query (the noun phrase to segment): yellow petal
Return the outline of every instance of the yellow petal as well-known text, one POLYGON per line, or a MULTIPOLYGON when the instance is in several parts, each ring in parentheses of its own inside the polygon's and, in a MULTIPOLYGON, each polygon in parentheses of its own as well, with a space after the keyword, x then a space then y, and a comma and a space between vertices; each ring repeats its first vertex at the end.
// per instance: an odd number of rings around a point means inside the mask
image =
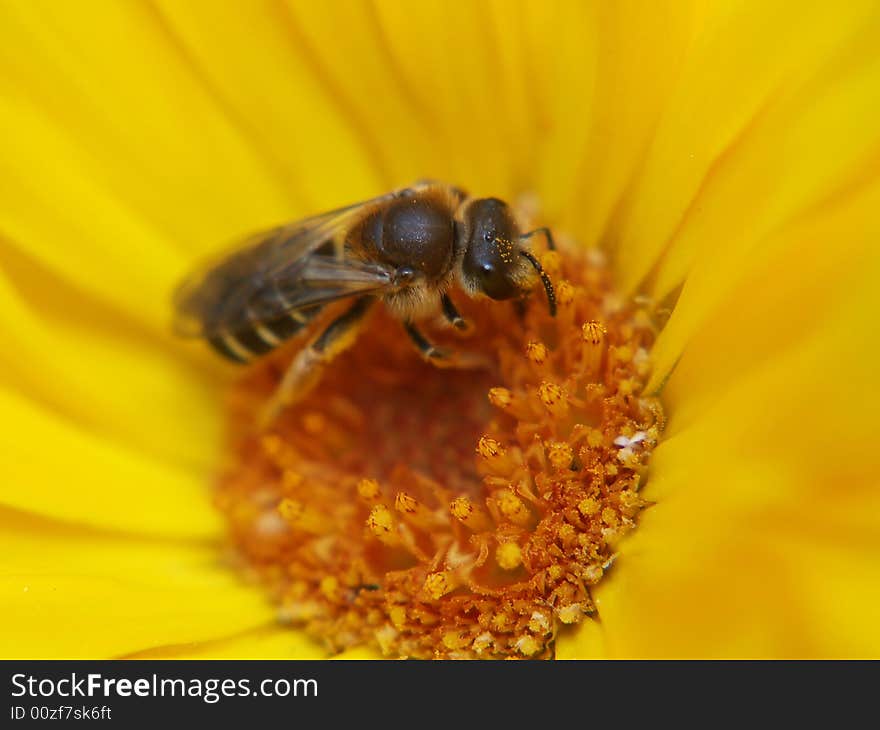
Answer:
MULTIPOLYGON (((189 2, 159 2, 158 8, 172 36, 224 108, 276 172, 295 203, 291 213, 305 214, 338 206, 376 194, 383 186, 373 149, 368 147, 332 87, 316 65, 315 54, 348 64, 350 76, 352 59, 358 58, 358 78, 367 70, 366 65, 381 63, 383 46, 375 41, 373 32, 339 33, 340 22, 350 27, 354 20, 348 12, 368 14, 369 7, 351 4, 336 7, 336 13, 346 17, 333 17, 332 44, 322 38, 315 49, 301 44, 295 19, 281 3, 217 3, 204 0, 189 2), (338 46, 340 39, 356 36, 369 44, 369 55, 349 55, 338 46)), ((386 88, 379 96, 382 106, 396 104, 386 88)), ((334 14, 334 5, 321 5, 323 11, 334 14)))
POLYGON ((666 3, 614 2, 596 3, 591 15, 591 30, 587 37, 573 42, 594 50, 595 81, 576 65, 564 83, 550 85, 557 97, 556 122, 567 129, 558 145, 557 157, 544 160, 542 181, 559 180, 560 169, 573 169, 574 176, 559 193, 551 192, 546 197, 561 207, 551 210, 550 221, 575 233, 582 244, 592 246, 599 244, 653 135, 659 115, 667 102, 699 21, 697 8, 690 2, 677 2, 673 13, 666 3), (579 113, 576 106, 583 97, 589 100, 588 111, 579 113))
POLYGON ((274 622, 269 625, 246 631, 230 636, 206 641, 167 646, 162 646, 146 649, 125 657, 133 659, 297 659, 302 660, 327 658, 326 651, 317 643, 311 640, 301 632, 274 622))
MULTIPOLYGON (((354 105, 393 175, 430 176, 458 183, 483 194, 507 194, 511 189, 511 150, 515 148, 515 129, 522 128, 522 120, 515 119, 517 106, 508 102, 505 86, 497 81, 505 76, 511 53, 499 54, 498 29, 490 22, 491 8, 485 3, 450 4, 437 0, 421 2, 416 13, 411 6, 393 1, 376 3, 374 31, 369 39, 354 38, 361 34, 345 34, 353 52, 362 43, 385 43, 388 50, 380 50, 372 63, 385 65, 385 75, 374 73, 362 80, 344 64, 344 55, 326 61, 334 79, 354 105), (392 88, 392 103, 387 106, 377 100, 374 90, 385 90, 388 83, 392 88), (363 81, 372 85, 367 95, 356 92, 363 81)), ((292 5, 312 43, 341 19, 321 13, 314 3, 301 2, 292 5)))
MULTIPOLYGON (((817 328, 836 320, 843 327, 841 304, 861 286, 874 287, 865 278, 864 263, 870 260, 880 234, 880 182, 871 181, 867 186, 848 189, 832 201, 811 211, 765 240, 743 271, 742 276, 714 309, 707 304, 697 313, 699 302, 688 298, 681 304, 694 309, 687 317, 698 322, 686 341, 665 332, 655 353, 664 363, 679 359, 663 391, 663 398, 673 406, 667 437, 696 420, 705 409, 742 377, 815 335, 817 328)), ((866 311, 860 314, 853 306, 850 310, 852 332, 862 328, 868 333, 873 326, 866 311)), ((831 352, 820 376, 832 376, 847 364, 831 352)), ((665 368, 660 368, 648 388, 656 387, 665 368)), ((869 336, 861 340, 866 353, 874 346, 869 336)))
POLYGON ((128 655, 149 647, 199 642, 240 632, 272 621, 272 611, 258 591, 241 583, 232 571, 219 564, 215 545, 196 546, 178 542, 146 541, 87 532, 4 510, 0 511, 0 590, 3 606, 2 644, 5 658, 95 658, 128 655))
POLYGON ((7 144, 0 161, 0 176, 6 182, 0 201, 0 250, 11 249, 36 261, 43 267, 80 290, 91 293, 106 304, 154 332, 168 329, 170 291, 184 266, 185 256, 163 240, 91 173, 82 153, 62 138, 49 122, 29 108, 0 98, 0 113, 5 127, 12 127, 14 143, 7 144))
MULTIPOLYGON (((716 196, 705 200, 700 212, 692 214, 676 245, 661 267, 658 283, 661 292, 666 292, 684 276, 687 257, 694 258, 674 314, 666 326, 656 353, 658 373, 666 372, 696 327, 742 277, 767 237, 799 216, 808 215, 812 209, 836 203, 839 197, 880 174, 880 128, 866 121, 862 125, 852 121, 870 117, 880 85, 880 58, 866 67, 860 63, 855 71, 825 94, 816 90, 805 98, 796 122, 768 117, 767 135, 754 133, 754 147, 744 146, 728 176, 717 175, 716 196), (818 145, 825 147, 820 154, 815 151, 818 145)), ((796 263, 797 250, 791 251, 796 263)))
POLYGON ((204 371, 189 365, 171 345, 132 329, 130 323, 21 258, 7 255, 2 266, 15 284, 15 288, 0 275, 0 339, 11 356, 0 362, 0 383, 63 414, 66 419, 107 440, 175 464, 203 468, 216 462, 219 423, 216 411, 218 386, 204 371))
MULTIPOLYGON (((24 182, 33 180, 25 224, 42 231, 41 222, 29 214, 34 211, 59 224, 48 241, 32 241, 30 245, 54 246, 52 253, 64 258, 66 251, 83 253, 97 247, 110 262, 125 253, 141 267, 155 267, 161 260, 161 245, 155 256, 135 256, 142 239, 130 225, 113 232, 115 218, 91 205, 87 193, 100 192, 122 204, 125 217, 183 251, 204 251, 243 231, 284 219, 295 201, 286 181, 278 178, 276 164, 215 91, 160 14, 150 3, 118 3, 93 0, 72 4, 28 0, 3 4, 0 15, 4 41, 0 50, 0 89, 15 114, 4 121, 6 169, 24 182), (98 240, 91 228, 111 234, 98 240)), ((128 280, 129 272, 119 272, 119 282, 128 280)))
MULTIPOLYGON (((680 283, 698 249, 708 256, 727 251, 743 255, 771 229, 841 183, 878 135, 872 112, 876 91, 876 69, 868 69, 880 30, 874 2, 848 2, 845 7, 813 5, 793 14, 788 6, 770 3, 722 4, 699 36, 667 105, 639 177, 629 197, 630 206, 620 217, 618 268, 624 288, 634 289, 664 253, 663 267, 654 290, 659 297, 680 283)), ((714 260, 723 271, 726 261, 714 260)))
POLYGON ((561 660, 569 660, 602 658, 606 656, 605 641, 601 622, 591 617, 586 617, 577 626, 562 629, 557 637, 555 658, 561 660))
POLYGON ((596 596, 610 654, 632 656, 880 656, 880 635, 871 608, 876 606, 880 550, 880 507, 875 486, 879 462, 873 430, 880 399, 876 383, 877 342, 871 338, 880 301, 880 259, 873 249, 863 252, 843 291, 824 302, 827 308, 808 335, 728 384, 726 389, 701 403, 699 414, 678 427, 674 407, 670 435, 656 450, 645 495, 658 503, 646 512, 634 537, 625 543, 611 579, 597 587, 596 596))
POLYGON ((0 421, 3 430, 4 456, 0 466, 0 503, 62 520, 115 530, 167 536, 205 537, 219 534, 220 521, 211 504, 207 475, 194 469, 186 469, 147 457, 122 445, 89 433, 12 391, 0 388, 0 421))

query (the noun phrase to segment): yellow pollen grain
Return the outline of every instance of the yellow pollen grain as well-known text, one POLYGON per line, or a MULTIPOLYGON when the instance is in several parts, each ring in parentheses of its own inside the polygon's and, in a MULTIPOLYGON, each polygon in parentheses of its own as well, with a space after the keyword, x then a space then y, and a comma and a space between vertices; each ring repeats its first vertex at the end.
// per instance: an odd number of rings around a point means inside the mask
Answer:
POLYGON ((538 391, 538 396, 540 401, 548 411, 557 416, 564 416, 568 410, 568 405, 565 391, 561 386, 545 381, 540 384, 538 391))
POLYGON ((472 645, 475 652, 479 655, 486 651, 493 643, 493 638, 491 634, 487 632, 485 632, 477 636, 472 645))
POLYGON ((359 481, 357 485, 357 491, 360 497, 367 503, 373 503, 377 501, 381 498, 381 490, 377 480, 364 478, 359 481))
POLYGON ((545 271, 552 277, 557 277, 561 269, 561 257, 558 251, 548 249, 540 255, 539 260, 545 271))
POLYGON ((296 522, 301 518, 304 512, 304 507, 300 501, 288 498, 284 498, 278 505, 278 512, 287 522, 296 522))
POLYGON ((477 453, 485 459, 493 459, 499 457, 503 457, 505 454, 505 450, 498 441, 487 436, 483 436, 479 441, 477 447, 477 453))
POLYGON ((509 408, 513 401, 513 395, 511 391, 506 388, 497 387, 489 390, 488 397, 491 404, 499 408, 509 408))
POLYGON ((631 347, 627 345, 623 345, 614 348, 612 350, 615 361, 619 363, 629 363, 633 357, 633 351, 631 347))
POLYGON ((574 456, 571 446, 565 442, 551 442, 547 444, 547 457, 551 464, 557 469, 566 469, 570 467, 574 456))
POLYGON ((335 576, 325 576, 320 582, 320 590, 324 596, 331 600, 333 600, 337 598, 339 594, 339 590, 340 586, 339 581, 335 576))
POLYGON ((395 525, 394 518, 390 510, 384 505, 376 505, 371 510, 367 520, 367 525, 372 534, 381 541, 387 544, 394 545, 398 544, 399 540, 395 532, 395 525))
POLYGON ((398 629, 401 629, 405 627, 407 623, 407 616, 406 609, 402 606, 397 605, 390 608, 388 613, 389 619, 394 627, 398 629))
POLYGON ((584 613, 582 605, 579 603, 572 603, 556 609, 556 615, 562 623, 571 625, 578 622, 582 618, 584 613))
POLYGON ((423 587, 424 592, 432 599, 436 600, 456 589, 460 584, 460 580, 453 571, 440 571, 428 575, 425 580, 423 587))
POLYGON ((318 534, 324 532, 329 526, 326 518, 321 513, 298 500, 290 498, 284 498, 278 503, 277 511, 281 516, 291 527, 310 533, 318 534))
POLYGON ((462 496, 453 500, 450 504, 450 514, 471 530, 475 532, 484 531, 489 529, 491 525, 490 517, 481 508, 477 506, 466 496, 462 496))
POLYGON ((491 624, 493 629, 498 632, 504 632, 509 630, 512 625, 512 619, 505 613, 496 613, 492 618, 491 624))
POLYGON ((425 528, 430 528, 436 521, 432 512, 423 504, 410 494, 405 492, 398 492, 395 498, 395 508, 409 523, 425 528))
POLYGON ((499 545, 496 554, 496 562, 503 570, 513 570, 519 567, 522 562, 522 552, 520 546, 516 543, 510 542, 499 545))
POLYGON ((613 509, 609 507, 602 510, 602 521, 611 527, 617 526, 619 522, 619 518, 617 512, 613 509))
POLYGON ((466 633, 458 631, 448 631, 443 634, 442 641, 443 645, 448 649, 452 650, 461 649, 467 646, 470 642, 470 638, 466 633))
POLYGON ((564 567, 558 564, 554 564, 549 567, 547 571, 548 578, 553 581, 557 581, 561 579, 564 575, 565 571, 564 567))
POLYGON ((541 648, 541 644, 533 637, 528 635, 519 639, 516 643, 516 648, 525 656, 534 656, 541 648))
POLYGON ((587 445, 593 449, 596 449, 604 443, 604 434, 598 429, 593 428, 588 432, 587 439, 587 445))
POLYGON ((406 514, 413 515, 420 511, 421 506, 417 500, 411 495, 404 492, 398 492, 395 498, 395 509, 399 512, 406 514))
POLYGON ((604 340, 606 329, 599 321, 590 321, 582 324, 582 336, 584 341, 596 346, 601 345, 604 340))
POLYGON ((600 508, 599 502, 595 499, 590 497, 586 497, 579 502, 578 509, 581 514, 585 516, 591 516, 597 514, 600 508))
POLYGON ((517 468, 518 452, 510 453, 496 440, 487 436, 483 436, 479 441, 475 452, 482 458, 484 467, 493 474, 500 477, 504 477, 508 476, 517 468))
POLYGON ((576 539, 577 533, 574 527, 569 523, 563 523, 558 529, 556 534, 563 544, 568 544, 576 539))
POLYGON ((537 611, 531 615, 528 626, 530 630, 537 634, 548 632, 550 628, 550 619, 547 614, 537 611))
POLYGON ((503 490, 496 494, 497 503, 501 512, 507 519, 516 524, 523 525, 529 522, 531 515, 524 502, 515 494, 509 490, 503 490))
POLYGON ((636 513, 642 505, 642 500, 637 491, 630 489, 625 489, 620 492, 619 497, 619 504, 624 511, 636 513))
POLYGON ((575 290, 570 282, 564 280, 555 285, 555 289, 557 304, 562 307, 566 307, 574 301, 575 290))
POLYGON ((548 349, 542 342, 533 341, 526 344, 526 355, 530 361, 538 365, 542 365, 546 362, 548 355, 548 349))

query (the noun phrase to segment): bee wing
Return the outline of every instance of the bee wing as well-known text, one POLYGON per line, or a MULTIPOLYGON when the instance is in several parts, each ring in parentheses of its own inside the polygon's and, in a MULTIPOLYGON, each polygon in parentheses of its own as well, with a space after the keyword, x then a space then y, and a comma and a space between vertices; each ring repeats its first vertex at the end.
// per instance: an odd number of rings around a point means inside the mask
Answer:
POLYGON ((397 193, 387 195, 253 235, 244 241, 235 251, 202 267, 184 281, 175 293, 173 300, 175 312, 174 329, 181 336, 208 337, 218 334, 235 332, 256 322, 271 321, 294 310, 317 306, 343 298, 379 291, 390 284, 392 272, 385 267, 345 258, 341 245, 341 237, 365 206, 383 201, 397 193))

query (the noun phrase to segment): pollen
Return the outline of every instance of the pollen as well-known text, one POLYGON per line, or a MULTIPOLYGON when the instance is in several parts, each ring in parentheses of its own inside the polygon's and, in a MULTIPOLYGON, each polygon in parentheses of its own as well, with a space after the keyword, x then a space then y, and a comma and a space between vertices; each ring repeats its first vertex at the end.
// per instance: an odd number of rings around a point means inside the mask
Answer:
POLYGON ((505 388, 496 387, 491 389, 488 394, 489 402, 500 408, 509 408, 513 402, 513 395, 511 391, 505 388))
POLYGON ((538 389, 538 396, 540 401, 547 410, 554 415, 562 417, 566 415, 568 408, 566 393, 563 387, 553 383, 546 382, 542 382, 538 389))
POLYGON ((461 351, 469 368, 436 368, 416 354, 397 321, 379 307, 353 345, 324 368, 317 386, 300 402, 284 409, 267 430, 259 429, 259 416, 301 344, 294 340, 251 365, 228 394, 228 467, 220 477, 215 503, 225 516, 231 548, 250 581, 262 586, 288 624, 305 629, 333 653, 365 645, 389 657, 552 659, 557 638, 581 623, 599 618, 591 592, 615 559, 620 539, 635 527, 648 502, 641 497, 651 455, 665 425, 662 404, 643 390, 651 375, 651 350, 657 330, 648 301, 628 302, 616 292, 602 258, 564 250, 539 257, 555 286, 558 314, 551 318, 540 289, 522 306, 468 298, 465 292, 449 291, 470 326, 465 336, 425 321, 425 334, 440 347, 461 351))
POLYGON ((499 546, 496 555, 496 561, 501 568, 507 570, 512 570, 520 566, 522 562, 522 551, 519 545, 510 541, 499 546))
POLYGON ((529 342, 526 347, 526 354, 529 360, 538 365, 543 365, 548 356, 548 349, 542 342, 529 342))

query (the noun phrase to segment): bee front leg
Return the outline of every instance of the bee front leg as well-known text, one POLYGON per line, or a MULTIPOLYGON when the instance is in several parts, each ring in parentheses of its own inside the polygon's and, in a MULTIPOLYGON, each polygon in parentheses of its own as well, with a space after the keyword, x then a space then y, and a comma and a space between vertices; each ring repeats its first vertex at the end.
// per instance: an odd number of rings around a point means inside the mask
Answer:
POLYGON ((431 343, 412 322, 404 322, 404 328, 424 359, 437 367, 463 369, 480 369, 489 367, 490 363, 487 358, 477 353, 459 352, 438 348, 431 343))
POLYGON ((458 329, 463 331, 468 329, 468 323, 461 315, 448 295, 445 292, 441 297, 441 301, 443 313, 448 322, 458 329))
POLYGON ((324 368, 337 356, 347 349, 355 342, 359 328, 366 314, 375 300, 370 297, 361 297, 347 311, 335 319, 316 337, 297 354, 289 366, 281 382, 261 411, 259 422, 262 431, 271 425, 283 409, 301 400, 317 383, 324 368))

